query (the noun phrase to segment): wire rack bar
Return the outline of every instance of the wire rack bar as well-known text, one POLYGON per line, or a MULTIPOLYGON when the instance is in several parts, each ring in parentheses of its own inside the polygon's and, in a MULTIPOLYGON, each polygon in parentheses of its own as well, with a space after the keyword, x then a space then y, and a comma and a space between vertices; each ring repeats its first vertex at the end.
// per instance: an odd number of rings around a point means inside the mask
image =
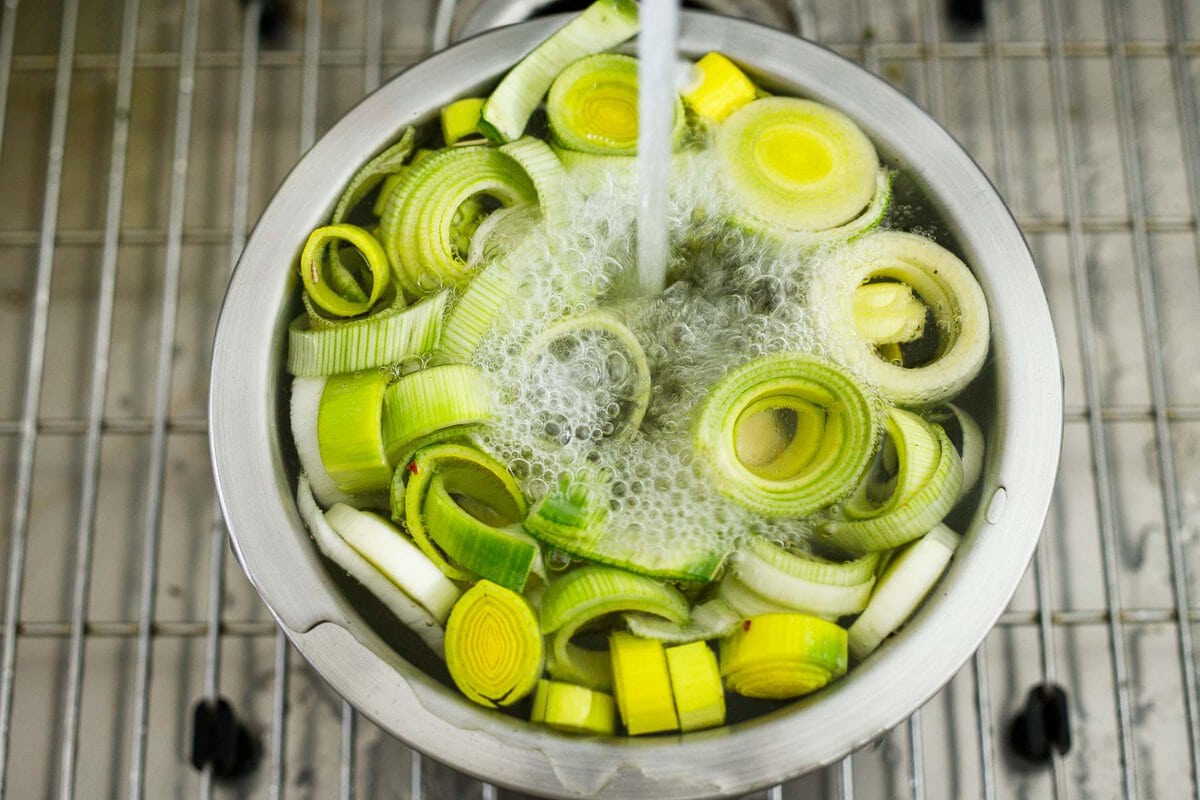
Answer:
POLYGON ((922 740, 921 713, 919 709, 911 715, 906 725, 908 749, 909 793, 910 800, 925 800, 924 777, 925 773, 922 740))
POLYGON ((1195 252, 1200 254, 1200 130, 1200 122, 1188 59, 1192 54, 1183 38, 1186 31, 1186 19, 1185 0, 1165 0, 1166 21, 1169 54, 1177 117, 1182 136, 1184 171, 1192 220, 1199 224, 1193 228, 1195 235, 1195 252))
MULTIPOLYGON (((1085 393, 1089 409, 1097 409, 1101 394, 1096 357, 1096 334, 1091 301, 1092 294, 1086 262, 1085 239, 1079 220, 1082 216, 1078 163, 1074 133, 1068 117, 1069 92, 1059 6, 1055 0, 1042 0, 1046 28, 1050 42, 1051 95, 1055 132, 1061 164, 1063 197, 1069 220, 1068 245, 1084 375, 1085 393)), ((1096 482, 1104 588, 1107 604, 1114 612, 1121 608, 1115 527, 1114 496, 1105 425, 1094 412, 1089 427, 1093 470, 1096 482)), ((1123 794, 1126 799, 1137 797, 1128 673, 1123 626, 1117 613, 1109 617, 1110 653, 1113 673, 1123 794)))
POLYGON ((92 551, 96 514, 103 411, 108 377, 118 250, 119 227, 123 204, 126 155, 127 151, 139 4, 138 0, 126 0, 124 8, 112 138, 104 244, 101 261, 88 406, 87 426, 81 483, 71 610, 71 629, 64 717, 62 727, 58 793, 60 800, 72 800, 75 793, 75 776, 84 669, 86 620, 92 564, 92 551))
MULTIPOLYGON (((33 470, 38 430, 36 423, 41 396, 48 328, 51 281, 54 263, 55 239, 61 190, 64 153, 78 15, 78 0, 65 0, 63 11, 42 209, 42 234, 39 242, 29 352, 26 368, 15 498, 10 533, 9 567, 4 618, 5 632, 0 660, 0 799, 5 795, 11 727, 17 641, 15 631, 19 616, 33 484, 33 470)), ((13 2, 6 17, 10 24, 15 23, 16 6, 13 2)))
POLYGON ((14 65, 14 42, 17 12, 20 0, 6 0, 3 7, 3 13, 0 17, 0 153, 2 153, 5 124, 7 117, 9 85, 14 65))
POLYGON ((382 77, 383 47, 382 43, 384 23, 383 0, 366 0, 366 34, 364 54, 365 65, 364 72, 364 95, 372 93, 380 84, 382 77))
POLYGON ((354 800, 355 795, 356 731, 356 713, 353 707, 347 702, 343 702, 341 714, 341 744, 340 795, 341 800, 354 800))
POLYGON ((995 800, 996 795, 995 782, 995 757, 993 745, 991 721, 991 706, 989 678, 986 656, 986 642, 974 654, 972 668, 974 681, 978 741, 978 753, 980 760, 980 800, 995 800))

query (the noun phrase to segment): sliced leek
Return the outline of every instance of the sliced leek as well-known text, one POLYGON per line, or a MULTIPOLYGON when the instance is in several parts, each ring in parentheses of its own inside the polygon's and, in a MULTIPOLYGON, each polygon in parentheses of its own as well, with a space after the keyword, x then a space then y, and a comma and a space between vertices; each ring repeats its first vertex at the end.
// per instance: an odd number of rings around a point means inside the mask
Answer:
POLYGON ((368 312, 382 295, 391 277, 387 256, 379 242, 368 231, 353 225, 342 223, 317 228, 310 235, 300 257, 300 272, 305 290, 312 302, 325 311, 337 316, 351 317, 368 312), (339 242, 347 242, 360 256, 371 276, 369 292, 365 291, 340 263, 330 264, 330 253, 335 251, 339 242))
POLYGON ((334 531, 385 577, 428 611, 440 623, 444 623, 460 596, 459 589, 390 522, 375 514, 358 510, 345 504, 336 504, 326 512, 325 517, 334 531))
POLYGON ((542 633, 550 635, 551 650, 548 660, 548 669, 552 677, 603 690, 611 687, 613 678, 606 653, 586 650, 572 643, 574 636, 585 624, 604 616, 620 612, 637 611, 656 615, 681 625, 688 620, 688 605, 686 599, 674 588, 646 577, 603 566, 586 566, 568 573, 550 584, 542 600, 540 620, 542 633))
POLYGON ((468 97, 453 102, 442 108, 440 115, 441 128, 444 141, 446 145, 454 145, 470 137, 482 136, 479 126, 480 116, 485 99, 468 97))
MULTIPOLYGON (((833 621, 843 616, 860 613, 866 606, 875 581, 875 565, 878 557, 874 553, 846 563, 830 562, 812 555, 791 552, 757 537, 745 548, 734 555, 730 571, 740 585, 734 591, 744 587, 776 609, 802 612, 833 621)), ((762 612, 753 610, 746 601, 751 599, 735 595, 734 606, 747 617, 762 612)))
POLYGON ((501 257, 482 268, 460 293, 457 301, 449 312, 443 329, 440 350, 449 361, 468 361, 495 321, 500 315, 506 303, 520 288, 520 270, 529 266, 522 263, 518 253, 501 257))
POLYGON ((690 83, 682 92, 683 99, 700 119, 716 123, 721 122, 731 114, 755 99, 759 91, 746 75, 724 55, 716 52, 710 52, 697 61, 693 66, 690 83))
POLYGON ((724 182, 749 218, 785 231, 815 233, 843 226, 860 215, 876 195, 880 165, 874 146, 853 121, 840 112, 816 102, 792 98, 774 97, 758 99, 740 108, 725 120, 717 131, 717 145, 724 182))
POLYGON ((550 225, 567 225, 571 221, 564 216, 567 206, 565 195, 566 171, 553 149, 546 143, 533 137, 523 137, 499 147, 501 152, 517 163, 524 171, 535 188, 538 204, 544 218, 550 225))
POLYGON ((545 679, 540 679, 536 686, 530 720, 561 731, 584 734, 614 734, 616 729, 616 708, 611 695, 578 685, 545 679))
POLYGON ((298 482, 297 507, 319 548, 324 555, 343 569, 375 596, 404 624, 412 630, 440 657, 444 658, 444 634, 439 620, 425 608, 386 577, 334 531, 315 501, 308 480, 302 475, 298 482))
POLYGON ((623 722, 629 735, 637 735, 675 730, 679 727, 667 658, 662 643, 655 640, 641 639, 624 632, 616 632, 609 639, 612 667, 614 696, 623 722))
POLYGON ((959 543, 958 535, 945 526, 939 524, 927 534, 898 552, 890 561, 878 580, 868 606, 848 629, 850 653, 857 662, 863 660, 912 615, 940 578, 959 543))
POLYGON ((978 423, 973 416, 957 405, 947 403, 930 410, 927 414, 928 418, 942 427, 960 455, 964 477, 955 502, 960 501, 970 493, 977 483, 982 473, 985 449, 984 435, 978 423))
POLYGON ((365 318, 326 328, 313 329, 309 315, 302 315, 293 320, 288 330, 288 370, 295 376, 315 376, 358 371, 400 362, 404 359, 431 352, 439 345, 448 296, 444 291, 407 308, 394 308, 365 318))
POLYGON ((481 580, 465 593, 455 605, 446 626, 446 663, 455 684, 469 699, 484 706, 495 707, 512 705, 532 692, 543 672, 545 652, 534 611, 521 595, 486 580, 481 580))
POLYGON ((864 284, 855 289, 853 301, 856 329, 863 340, 875 345, 913 341, 923 335, 927 309, 913 294, 911 288, 901 283, 888 281, 864 284))
POLYGON ((366 164, 351 180, 343 191, 335 208, 331 222, 335 225, 347 219, 350 213, 372 190, 389 176, 399 173, 403 168, 404 162, 412 152, 416 134, 412 127, 407 127, 399 140, 366 164))
POLYGON ((983 367, 989 347, 989 318, 985 296, 967 267, 957 256, 928 239, 911 233, 884 231, 860 238, 835 255, 835 262, 816 274, 810 293, 812 305, 827 310, 818 317, 828 337, 844 358, 889 399, 904 406, 929 406, 946 400, 961 392, 983 367), (932 314, 937 329, 925 332, 938 338, 931 358, 921 364, 897 364, 881 356, 874 345, 860 337, 853 310, 856 289, 866 281, 891 280, 909 287, 932 314))
POLYGON ((629 631, 638 637, 656 639, 667 644, 683 644, 720 638, 729 634, 741 623, 743 616, 722 598, 718 597, 692 608, 689 621, 681 625, 659 616, 636 612, 627 613, 623 616, 629 631))
POLYGON ((666 648, 666 657, 680 730, 684 732, 724 725, 726 712, 724 693, 716 656, 706 643, 699 641, 692 643, 666 648))
POLYGON ((337 481, 326 471, 321 455, 318 434, 318 417, 321 398, 325 389, 326 377, 313 378, 297 378, 293 380, 290 399, 290 420, 293 439, 301 467, 302 478, 306 479, 305 485, 320 504, 327 507, 340 502, 350 502, 350 495, 338 488, 337 481))
POLYGON ((403 376, 387 388, 384 401, 382 432, 389 460, 394 464, 402 461, 433 434, 465 432, 491 418, 492 408, 484 375, 478 368, 466 365, 444 365, 429 368, 403 376))
POLYGON ((512 141, 522 136, 531 115, 555 79, 567 65, 583 56, 609 49, 632 37, 638 31, 638 10, 635 0, 597 0, 521 60, 501 81, 483 107, 481 124, 486 134, 497 141, 512 141))
POLYGON ((319 404, 317 424, 317 436, 322 464, 341 492, 355 494, 385 489, 390 483, 391 471, 384 445, 381 423, 388 376, 380 370, 367 371, 332 376, 326 381, 319 404))
POLYGON ((727 687, 736 693, 755 698, 786 699, 811 693, 844 674, 848 666, 847 631, 829 622, 805 614, 765 614, 748 619, 732 635, 720 641, 720 668, 727 687))
POLYGON ((809 514, 844 497, 855 487, 871 462, 876 436, 876 416, 872 403, 859 385, 840 369, 805 355, 782 354, 760 357, 735 370, 713 386, 701 409, 694 436, 694 453, 710 471, 716 490, 752 510, 771 517, 793 517, 809 514), (791 437, 765 461, 739 456, 739 437, 743 425, 763 414, 785 421, 791 437))

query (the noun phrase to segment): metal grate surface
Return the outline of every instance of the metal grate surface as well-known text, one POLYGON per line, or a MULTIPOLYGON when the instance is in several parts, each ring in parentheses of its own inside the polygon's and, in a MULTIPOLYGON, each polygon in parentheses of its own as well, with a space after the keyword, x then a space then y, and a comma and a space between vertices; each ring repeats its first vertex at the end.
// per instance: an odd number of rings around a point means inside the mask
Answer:
MULTIPOLYGON (((422 758, 354 715, 290 649, 228 553, 210 482, 204 414, 209 346, 226 277, 252 223, 296 157, 364 93, 427 53, 455 16, 452 1, 358 0, 295 0, 290 23, 266 44, 256 35, 261 7, 227 0, 5 0, 0 23, 0 496, 5 556, 0 683, 0 797, 493 798, 510 796, 422 758), (222 785, 186 765, 192 701, 219 692, 228 697, 264 739, 264 763, 250 779, 222 785)), ((1036 559, 1011 606, 972 662, 912 719, 838 765, 755 798, 1197 798, 1198 721, 1195 643, 1200 603, 1200 248, 1200 4, 1178 0, 992 1, 984 29, 959 29, 944 18, 938 1, 796 0, 788 10, 810 36, 877 71, 939 118, 991 174, 1018 216, 1041 268, 1058 329, 1067 383, 1066 445, 1056 495, 1036 559), (1068 756, 1039 771, 1021 767, 1004 746, 1007 726, 1030 684, 1055 679, 1071 690, 1075 743, 1068 756)))

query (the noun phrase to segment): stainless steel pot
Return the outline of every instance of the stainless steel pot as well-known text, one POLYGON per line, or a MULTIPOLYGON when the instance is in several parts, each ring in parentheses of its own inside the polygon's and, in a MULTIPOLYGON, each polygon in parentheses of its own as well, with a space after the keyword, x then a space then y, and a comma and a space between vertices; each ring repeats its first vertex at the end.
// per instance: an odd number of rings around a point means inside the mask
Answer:
POLYGON ((435 55, 394 79, 347 114, 298 164, 261 217, 229 286, 216 337, 210 399, 211 447, 219 495, 239 561, 293 643, 336 690, 376 723, 435 759, 492 782, 536 794, 564 797, 671 798, 739 795, 832 762, 898 724, 944 685, 976 649, 1008 602, 1035 548, 1051 494, 1061 444, 1062 379, 1050 317, 1029 253, 1013 219, 982 172, 944 130, 888 84, 815 44, 752 23, 686 12, 681 29, 681 50, 692 56, 719 49, 744 63, 765 83, 834 105, 859 121, 888 161, 917 179, 986 292, 992 315, 992 362, 990 369, 987 460, 980 503, 948 575, 904 630, 828 690, 750 721, 699 733, 643 739, 580 739, 481 709, 405 658, 407 650, 374 607, 322 561, 303 527, 294 503, 296 464, 289 454, 283 350, 295 287, 294 262, 309 231, 327 219, 341 189, 360 165, 394 138, 403 126, 421 121, 458 96, 483 90, 562 21, 545 19, 490 32, 435 55))

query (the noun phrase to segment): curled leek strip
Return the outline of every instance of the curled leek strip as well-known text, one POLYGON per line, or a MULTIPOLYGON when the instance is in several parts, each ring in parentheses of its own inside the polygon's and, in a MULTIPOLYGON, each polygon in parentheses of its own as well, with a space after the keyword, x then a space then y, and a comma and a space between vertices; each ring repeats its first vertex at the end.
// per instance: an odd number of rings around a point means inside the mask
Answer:
POLYGON ((915 234, 887 231, 859 238, 835 256, 835 262, 816 274, 810 293, 812 306, 828 310, 819 317, 828 339, 852 365, 887 398, 903 406, 927 406, 942 402, 960 393, 980 371, 987 356, 989 341, 989 317, 984 293, 965 264, 953 254, 933 242, 915 234), (936 348, 926 363, 898 365, 880 353, 873 344, 862 339, 855 324, 853 305, 856 290, 863 282, 891 280, 909 286, 937 322, 935 330, 925 330, 925 337, 936 334, 936 348))
POLYGON ((658 616, 635 612, 624 614, 625 622, 631 633, 642 638, 656 639, 667 644, 682 644, 720 638, 729 634, 742 620, 743 616, 719 596, 693 608, 688 623, 681 625, 658 616))
POLYGON ((694 435, 694 450, 699 461, 709 469, 715 486, 725 496, 759 513, 773 517, 794 517, 809 514, 844 497, 856 486, 870 464, 877 435, 875 413, 862 388, 840 369, 803 355, 781 354, 758 358, 733 371, 716 384, 701 407, 694 435), (782 435, 767 448, 746 439, 763 427, 764 416, 782 435))
POLYGON ((680 730, 685 732, 723 725, 725 721, 725 700, 721 677, 716 657, 706 643, 697 641, 692 643, 666 648, 666 657, 680 730))
POLYGON ((532 114, 555 79, 567 65, 583 56, 612 48, 634 35, 638 29, 638 9, 635 0, 597 0, 558 31, 539 45, 506 74, 483 107, 481 125, 486 134, 495 141, 512 141, 521 137, 532 114))
POLYGON ((939 523, 957 501, 963 473, 961 461, 946 433, 939 427, 903 410, 891 409, 887 416, 886 427, 888 439, 895 448, 897 463, 894 488, 881 504, 871 500, 873 476, 869 476, 841 509, 844 518, 828 522, 820 532, 826 542, 852 554, 891 549, 919 537, 939 523))
POLYGON ((613 679, 607 653, 587 650, 572 643, 573 636, 587 623, 606 615, 620 612, 637 611, 663 617, 678 624, 685 624, 689 617, 687 600, 676 589, 652 579, 620 570, 601 566, 586 566, 568 573, 550 584, 542 599, 540 619, 542 633, 550 635, 550 651, 548 669, 552 677, 601 690, 611 689, 613 679))
POLYGON ((469 97, 454 101, 441 109, 440 118, 443 139, 446 145, 453 145, 469 137, 483 135, 479 129, 480 115, 485 99, 469 97))
POLYGON ((341 502, 350 502, 351 496, 339 489, 336 481, 326 470, 321 457, 317 424, 320 404, 326 383, 326 377, 313 378, 297 378, 293 381, 290 399, 290 419, 292 435, 301 467, 305 489, 314 495, 321 505, 328 506, 341 502))
MULTIPOLYGON (((842 616, 859 613, 867 606, 875 580, 875 568, 878 558, 874 553, 846 563, 831 562, 808 554, 794 553, 762 539, 754 539, 747 547, 734 555, 732 563, 732 574, 740 585, 733 588, 735 592, 743 589, 767 601, 772 610, 785 610, 806 613, 834 622, 842 616)), ((743 601, 735 594, 731 604, 747 617, 761 612, 743 601)))
POLYGON ((293 375, 304 376, 328 375, 374 368, 400 362, 406 358, 434 351, 440 340, 448 296, 444 291, 407 308, 394 307, 363 319, 350 321, 327 328, 313 329, 309 315, 300 315, 288 326, 288 369, 293 375))
POLYGON ((629 735, 637 735, 675 730, 679 728, 679 719, 676 712, 671 680, 666 654, 662 643, 656 640, 640 639, 624 632, 616 632, 609 638, 614 694, 619 712, 629 735))
POLYGON ((433 293, 443 286, 462 286, 468 279, 469 242, 475 229, 491 209, 524 203, 535 203, 537 197, 533 182, 517 162, 496 148, 473 146, 444 149, 428 157, 406 171, 404 178, 391 194, 381 219, 381 236, 395 275, 407 292, 415 296, 433 293))
POLYGON ((384 446, 381 423, 388 377, 384 372, 376 370, 332 376, 327 380, 319 404, 317 424, 317 436, 322 464, 340 491, 352 494, 376 491, 386 488, 390 484, 391 470, 384 446))
POLYGON ((455 580, 472 580, 477 576, 469 569, 450 563, 445 554, 432 540, 426 526, 426 512, 427 498, 434 478, 442 476, 444 487, 449 480, 449 490, 466 499, 475 509, 486 509, 500 525, 519 520, 526 512, 525 500, 511 475, 502 463, 473 447, 458 444, 440 443, 424 447, 416 452, 411 460, 396 467, 391 487, 391 506, 393 520, 403 521, 417 546, 448 577, 455 580))
POLYGON ((920 338, 924 332, 926 308, 913 294, 911 288, 903 284, 889 281, 864 284, 855 289, 853 302, 856 329, 863 340, 875 345, 909 342, 920 338))
POLYGON ((753 101, 757 95, 757 89, 747 76, 725 56, 717 52, 710 52, 696 62, 692 70, 691 81, 682 94, 683 99, 700 119, 718 123, 743 106, 753 101))
POLYGON ((415 132, 412 127, 407 127, 397 142, 386 149, 357 172, 344 189, 332 216, 332 224, 342 223, 354 208, 385 178, 401 171, 405 161, 414 148, 415 132))
POLYGON ((751 102, 733 113, 718 127, 716 144, 725 183, 750 220, 788 232, 817 233, 842 226, 858 217, 876 196, 880 164, 873 144, 851 119, 836 110, 812 101, 772 96, 751 102))
POLYGON ((350 317, 365 313, 380 299, 390 279, 387 256, 377 240, 363 228, 343 223, 319 228, 311 233, 301 254, 300 271, 305 289, 312 302, 325 311, 340 317, 350 317), (371 287, 369 295, 364 291, 344 267, 326 266, 327 257, 339 241, 345 241, 361 255, 371 275, 371 287))
POLYGON ((957 405, 946 403, 931 410, 927 415, 930 420, 940 425, 947 434, 959 454, 963 470, 963 480, 955 502, 960 501, 970 493, 977 483, 982 473, 985 450, 985 443, 983 433, 978 423, 973 416, 957 405))
POLYGON ((567 206, 565 186, 566 171, 555 152, 544 141, 531 137, 523 137, 519 140, 500 146, 500 151, 519 164, 535 187, 538 204, 544 218, 553 225, 570 223, 565 215, 567 206))
POLYGON ((531 721, 541 723, 560 731, 585 734, 614 734, 616 727, 616 709, 611 695, 576 685, 552 680, 540 679, 536 686, 531 714, 531 721))
POLYGON ((493 323, 499 316, 505 304, 518 291, 519 283, 516 260, 508 257, 501 257, 479 271, 461 293, 446 319, 440 349, 449 360, 462 361, 469 360, 493 323))
POLYGON ((443 440, 448 436, 456 436, 490 419, 493 412, 484 375, 478 368, 466 365, 445 365, 432 367, 405 375, 387 388, 384 401, 382 430, 389 461, 394 464, 402 462, 423 443, 435 436, 443 440))
POLYGON ((509 706, 532 692, 543 671, 544 663, 544 646, 534 611, 521 595, 486 580, 481 580, 465 593, 455 605, 447 623, 445 648, 447 666, 456 685, 472 701, 488 707, 509 706))
POLYGON ((308 480, 302 476, 298 481, 297 500, 298 510, 322 553, 352 576, 378 599, 404 624, 416 633, 439 657, 444 658, 444 632, 438 621, 428 610, 402 591, 336 533, 315 501, 308 480))
POLYGON ((728 689, 748 697, 775 699, 786 699, 810 693, 845 673, 848 661, 847 632, 835 624, 805 614, 766 614, 750 618, 730 636, 720 641, 720 668, 728 689))
MULTIPOLYGON (((551 86, 547 100, 547 115, 554 144, 566 149, 601 155, 631 156, 636 154, 638 135, 638 63, 635 57, 610 53, 599 53, 578 59, 560 73, 551 86)), ((684 132, 684 116, 682 102, 676 97, 675 104, 673 138, 677 142, 684 132)))
POLYGON ((940 578, 959 542, 959 535, 940 523, 923 537, 902 549, 892 558, 879 578, 867 607, 850 627, 848 632, 850 652, 856 661, 861 661, 877 648, 883 640, 892 634, 912 615, 940 578))

